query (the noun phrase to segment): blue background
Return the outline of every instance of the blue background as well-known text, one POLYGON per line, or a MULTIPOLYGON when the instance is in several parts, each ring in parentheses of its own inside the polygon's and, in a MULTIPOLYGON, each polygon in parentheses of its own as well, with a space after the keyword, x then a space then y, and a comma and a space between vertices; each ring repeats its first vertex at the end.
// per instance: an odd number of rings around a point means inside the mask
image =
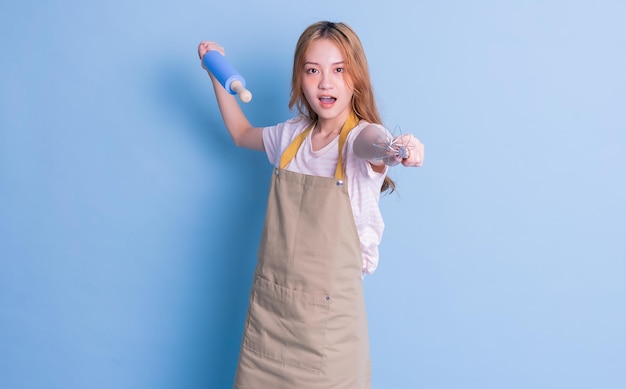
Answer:
POLYGON ((626 54, 625 2, 616 1, 342 1, 129 1, 2 1, 0 20, 0 388, 228 388, 232 384, 271 170, 264 154, 234 147, 222 124, 208 77, 197 60, 196 46, 204 38, 224 44, 230 60, 246 78, 255 98, 243 108, 256 126, 271 125, 291 117, 287 107, 293 47, 303 28, 319 19, 347 22, 359 33, 369 58, 373 83, 385 125, 397 132, 413 132, 426 144, 427 160, 421 169, 394 168, 391 173, 400 189, 380 202, 387 224, 378 272, 365 279, 375 388, 626 388, 626 262, 626 155, 626 54))

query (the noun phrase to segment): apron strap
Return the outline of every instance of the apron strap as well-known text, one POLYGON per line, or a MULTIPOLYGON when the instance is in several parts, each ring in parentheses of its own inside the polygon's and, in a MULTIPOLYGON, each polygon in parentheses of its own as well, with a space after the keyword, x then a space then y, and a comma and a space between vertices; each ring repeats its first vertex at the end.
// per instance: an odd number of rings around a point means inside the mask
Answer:
MULTIPOLYGON (((338 180, 343 180, 344 176, 343 167, 343 159, 342 155, 344 146, 350 131, 358 124, 359 120, 355 113, 352 111, 342 128, 339 136, 338 149, 338 159, 334 177, 338 180)), ((279 167, 284 170, 295 156, 298 150, 308 135, 314 127, 315 123, 313 123, 293 140, 285 150, 281 156, 279 167)))
POLYGON ((288 164, 295 156, 299 148, 313 128, 316 123, 313 123, 295 138, 290 145, 286 148, 281 156, 279 167, 284 170, 288 164))
POLYGON ((338 161, 335 173, 335 179, 339 180, 343 180, 344 176, 342 152, 349 133, 358 124, 359 120, 354 111, 351 111, 350 115, 344 124, 341 131, 339 136, 339 140, 338 161))

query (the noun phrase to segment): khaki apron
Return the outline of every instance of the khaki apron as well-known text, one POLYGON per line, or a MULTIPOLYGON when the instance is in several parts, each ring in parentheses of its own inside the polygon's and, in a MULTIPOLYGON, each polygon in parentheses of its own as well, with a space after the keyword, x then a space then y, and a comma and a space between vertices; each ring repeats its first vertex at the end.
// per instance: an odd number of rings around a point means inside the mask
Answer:
POLYGON ((370 388, 369 345, 362 281, 362 259, 360 243, 351 208, 347 187, 343 181, 342 152, 348 133, 358 122, 354 115, 344 124, 339 141, 339 156, 335 178, 320 177, 291 172, 285 169, 311 129, 304 131, 284 152, 272 178, 265 222, 258 254, 258 263, 255 271, 234 387, 238 389, 353 389, 370 388))

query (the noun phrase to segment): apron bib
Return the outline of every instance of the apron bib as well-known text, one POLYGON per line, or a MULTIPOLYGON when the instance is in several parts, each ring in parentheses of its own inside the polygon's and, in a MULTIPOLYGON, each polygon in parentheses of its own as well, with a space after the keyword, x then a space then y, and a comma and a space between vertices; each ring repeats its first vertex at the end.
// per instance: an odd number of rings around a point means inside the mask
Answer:
POLYGON ((339 141, 339 155, 335 178, 306 175, 285 170, 311 129, 303 131, 283 153, 279 167, 275 169, 272 178, 265 222, 258 253, 258 263, 255 270, 234 387, 238 389, 353 389, 370 388, 368 332, 362 282, 362 259, 360 243, 352 212, 347 187, 343 181, 342 149, 349 131, 359 122, 353 114, 342 129, 339 141))

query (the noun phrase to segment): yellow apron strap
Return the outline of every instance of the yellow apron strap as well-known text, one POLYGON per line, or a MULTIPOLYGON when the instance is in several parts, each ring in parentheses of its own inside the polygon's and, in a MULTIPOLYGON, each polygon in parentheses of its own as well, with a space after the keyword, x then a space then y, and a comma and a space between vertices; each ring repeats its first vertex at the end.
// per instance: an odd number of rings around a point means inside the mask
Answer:
POLYGON ((298 150, 305 139, 314 127, 315 123, 313 123, 293 140, 291 144, 287 147, 281 156, 279 167, 284 170, 289 163, 295 156, 298 150))
POLYGON ((342 128, 341 132, 339 136, 339 146, 338 160, 336 169, 335 174, 335 179, 339 180, 343 180, 344 177, 342 152, 349 133, 354 127, 358 124, 359 120, 353 110, 350 115, 344 124, 342 128))
MULTIPOLYGON (((339 150, 337 166, 335 173, 335 178, 342 181, 344 177, 343 168, 343 161, 342 156, 343 148, 347 139, 349 132, 358 124, 359 120, 355 113, 352 112, 344 124, 340 133, 338 145, 339 150)), ((283 170, 295 156, 298 150, 308 135, 314 127, 314 123, 295 138, 291 144, 287 147, 281 156, 279 167, 283 170)))

